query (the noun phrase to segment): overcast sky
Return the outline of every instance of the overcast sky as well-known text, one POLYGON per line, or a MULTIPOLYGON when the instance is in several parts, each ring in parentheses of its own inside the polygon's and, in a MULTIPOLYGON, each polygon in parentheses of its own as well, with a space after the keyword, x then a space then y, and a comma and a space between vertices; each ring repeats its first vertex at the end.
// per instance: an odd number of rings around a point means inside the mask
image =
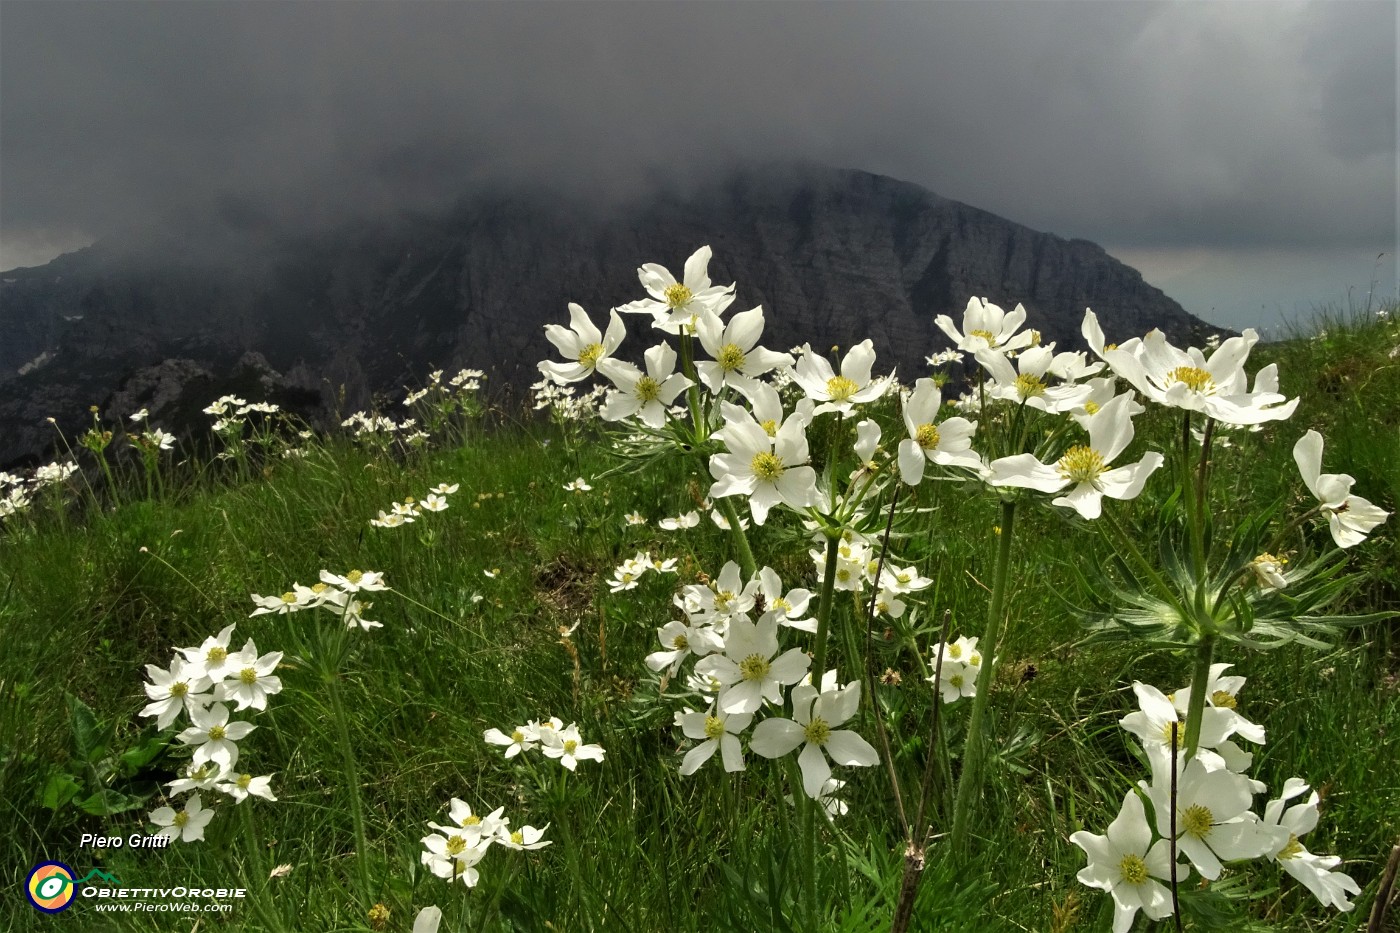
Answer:
POLYGON ((1313 307, 1397 294, 1397 3, 1330 0, 1308 3, 710 3, 66 3, 7 0, 0 4, 0 269, 35 264, 107 234, 159 223, 173 212, 211 215, 233 203, 292 222, 335 222, 354 212, 438 205, 479 186, 538 183, 618 196, 643 194, 646 184, 713 173, 741 160, 797 157, 894 176, 1038 229, 1096 241, 1192 311, 1218 324, 1269 326, 1313 307))

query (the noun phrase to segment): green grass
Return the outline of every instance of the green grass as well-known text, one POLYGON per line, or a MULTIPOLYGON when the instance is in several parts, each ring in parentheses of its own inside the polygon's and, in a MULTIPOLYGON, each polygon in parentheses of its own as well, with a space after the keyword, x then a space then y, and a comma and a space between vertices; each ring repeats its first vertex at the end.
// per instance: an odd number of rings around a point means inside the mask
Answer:
MULTIPOLYGON (((220 463, 185 469, 154 502, 132 485, 116 508, 40 511, 0 533, 0 841, 6 890, 0 930, 264 930, 278 925, 248 900, 228 915, 98 914, 81 902, 64 918, 44 918, 21 902, 20 886, 31 865, 48 858, 112 873, 129 885, 231 885, 280 863, 293 869, 266 887, 283 930, 367 930, 373 902, 391 909, 385 930, 407 931, 419 907, 441 905, 445 930, 656 930, 801 929, 787 919, 801 875, 798 817, 786 801, 782 764, 748 755, 749 771, 728 777, 713 764, 681 779, 675 698, 658 699, 656 679, 643 667, 676 585, 719 573, 731 541, 707 521, 687 533, 658 532, 654 520, 691 509, 709 482, 691 483, 679 464, 594 480, 592 493, 566 493, 563 483, 616 465, 597 442, 570 449, 553 429, 515 423, 403 459, 366 453, 342 438, 314 441, 305 460, 270 460, 263 477, 233 481, 220 463), (261 850, 252 853, 236 810, 223 797, 205 842, 152 851, 78 849, 79 835, 143 833, 146 807, 107 819, 40 803, 47 781, 74 756, 72 694, 115 730, 111 745, 123 751, 155 733, 141 709, 143 668, 236 622, 235 644, 286 652, 281 692, 242 747, 246 768, 274 776, 279 802, 251 801, 261 850), (339 649, 328 613, 249 617, 251 592, 269 594, 353 567, 383 571, 395 592, 372 596, 380 630, 353 634, 338 680, 356 759, 369 851, 357 854, 351 795, 320 660, 339 649), (419 841, 455 795, 479 811, 503 805, 515 824, 549 825, 553 845, 537 852, 488 851, 474 890, 434 878, 418 865, 419 841), (535 752, 533 768, 503 758, 482 733, 554 714, 608 751, 569 776, 535 752), (461 484, 448 510, 395 530, 367 526, 377 511, 442 482, 461 484), (648 574, 636 591, 608 593, 612 568, 639 550, 682 559, 680 578, 648 574), (628 529, 621 517, 636 508, 653 524, 628 529), (361 893, 357 856, 363 856, 373 889, 361 893)), ((915 930, 1108 930, 1110 898, 1075 881, 1084 856, 1067 838, 1079 828, 1102 832, 1133 781, 1146 776, 1117 720, 1134 708, 1133 679, 1171 689, 1190 680, 1190 658, 1130 644, 1085 644, 1083 607, 1096 603, 1111 561, 1104 539, 1038 505, 1018 514, 1009 628, 990 714, 998 751, 973 828, 973 851, 952 857, 935 841, 916 911, 915 930)), ((1296 773, 1327 792, 1321 824, 1305 841, 1313 851, 1339 853, 1364 890, 1350 915, 1323 908, 1295 881, 1262 864, 1234 874, 1256 897, 1241 914, 1258 931, 1352 931, 1365 921, 1386 856, 1400 833, 1400 667, 1394 620, 1347 633, 1326 653, 1299 647, 1218 656, 1249 677, 1241 709, 1270 731, 1253 773, 1275 790, 1296 773)), ((1293 442, 1311 426, 1327 437, 1324 471, 1352 473, 1358 493, 1394 513, 1400 487, 1400 324, 1372 320, 1326 323, 1327 336, 1258 347, 1249 369, 1276 359, 1287 395, 1304 399, 1295 417, 1256 434, 1237 429, 1218 456, 1217 510, 1305 495, 1290 456, 1293 442)), ((844 769, 849 812, 824 833, 831 847, 815 869, 834 931, 887 929, 900 883, 903 849, 883 768, 844 769)), ((949 609, 955 633, 980 632, 990 583, 997 504, 948 484, 924 484, 916 502, 929 510, 896 546, 934 580, 920 623, 927 630, 949 609)), ((875 639, 880 666, 902 674, 900 685, 883 687, 896 766, 911 781, 923 769, 930 695, 909 653, 875 639)), ((1355 614, 1400 606, 1395 519, 1349 555, 1362 580, 1343 608, 1355 614)), ((752 531, 753 552, 788 584, 816 588, 814 568, 789 518, 752 531)), ((161 757, 121 789, 139 793, 173 777, 176 756, 161 757)), ((1163 475, 1126 512, 1150 516, 1170 489, 1163 475)), ((967 703, 946 709, 950 748, 957 751, 967 703)), ((1172 426, 1145 418, 1138 434, 1159 438, 1172 426)), ((852 625, 856 607, 838 600, 838 624, 852 625)), ((947 788, 935 795, 935 826, 946 817, 947 788)), ((1330 543, 1324 530, 1310 529, 1309 546, 1330 543)))

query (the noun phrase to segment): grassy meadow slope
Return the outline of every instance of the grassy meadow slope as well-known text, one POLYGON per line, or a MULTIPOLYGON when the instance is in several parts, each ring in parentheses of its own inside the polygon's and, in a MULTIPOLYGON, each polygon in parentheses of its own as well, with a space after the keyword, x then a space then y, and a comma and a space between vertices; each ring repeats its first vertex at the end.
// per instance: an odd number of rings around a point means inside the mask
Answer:
MULTIPOLYGON (((484 412, 445 444, 389 455, 342 436, 307 439, 304 457, 256 459, 257 467, 182 453, 148 489, 137 463, 108 483, 93 471, 61 508, 42 500, 0 528, 0 929, 408 931, 422 906, 442 906, 445 930, 784 930, 802 856, 780 763, 749 755, 747 772, 726 776, 714 763, 681 778, 675 698, 658 699, 658 679, 644 666, 678 585, 717 575, 732 541, 705 517, 691 530, 660 531, 656 520, 695 509, 708 487, 672 464, 624 474, 588 428, 577 435, 524 413, 484 412), (80 834, 139 834, 180 762, 168 752, 145 762, 144 670, 236 623, 233 645, 283 652, 280 692, 241 745, 240 767, 271 776, 278 802, 219 800, 204 840, 155 851, 79 849, 80 834), (80 901, 66 917, 43 917, 24 903, 20 888, 31 865, 49 858, 149 887, 181 880, 252 889, 230 915, 99 914, 80 901), (435 878, 420 865, 421 839, 455 796, 484 813, 502 805, 515 825, 548 826, 549 848, 488 851, 475 889, 435 878), (381 571, 392 591, 369 594, 380 629, 343 631, 325 612, 250 616, 250 593, 273 594, 352 568, 381 571), (534 751, 508 761, 482 734, 554 715, 607 753, 567 773, 534 751), (368 524, 382 510, 440 484, 459 484, 447 508, 395 529, 368 524), (676 576, 646 573, 637 588, 610 594, 613 568, 640 551, 678 560, 676 576), (564 489, 576 477, 589 477, 591 491, 564 489), (132 809, 100 817, 103 801, 132 809), (291 871, 264 883, 274 865, 291 871)), ((1068 838, 1079 828, 1102 832, 1142 767, 1117 720, 1136 708, 1131 682, 1178 686, 1190 680, 1191 659, 1131 642, 1086 644, 1083 608, 1101 604, 1113 565, 1103 539, 1047 507, 1019 514, 1008 629, 990 708, 997 752, 972 832, 974 857, 954 872, 934 842, 916 913, 916 930, 1109 930, 1110 898, 1075 881, 1085 856, 1068 838)), ((1269 866, 1227 875, 1216 887, 1254 897, 1228 922, 1261 931, 1352 931, 1364 926, 1386 858, 1400 833, 1400 629, 1394 619, 1347 631, 1329 648, 1219 653, 1247 678, 1239 709, 1269 730, 1252 772, 1273 790, 1297 773, 1325 794, 1320 825, 1306 840, 1312 852, 1338 852, 1363 890, 1349 915, 1323 907, 1298 883, 1269 866)), ((1328 320, 1325 335, 1257 347, 1249 366, 1277 360, 1284 393, 1303 399, 1292 420, 1229 433, 1215 451, 1219 504, 1305 497, 1290 451, 1308 427, 1326 435, 1325 469, 1354 475, 1357 493, 1394 513, 1400 497, 1400 321, 1328 320)), ((916 497, 932 518, 898 544, 902 559, 933 579, 909 633, 926 653, 946 609, 957 631, 978 632, 985 616, 998 506, 950 484, 924 483, 916 497)), ((815 867, 834 931, 887 929, 902 873, 902 844, 883 768, 841 768, 847 812, 830 825, 841 852, 815 867)), ((932 690, 900 642, 904 627, 872 647, 892 683, 881 686, 897 768, 919 772, 932 690)), ((1362 581, 1344 596, 1344 612, 1363 613, 1400 607, 1395 518, 1348 554, 1362 581)), ((754 553, 790 586, 817 587, 807 543, 789 516, 750 531, 754 553)), ((1153 514, 1171 490, 1165 475, 1120 511, 1128 520, 1153 514)), ((1172 422, 1149 415, 1137 429, 1152 444, 1171 436, 1172 422)), ((936 775, 934 823, 946 817, 947 776, 936 775)), ((963 708, 950 705, 947 741, 956 750, 963 708)), ((1331 546, 1324 525, 1304 529, 1307 543, 1331 546)), ((902 436, 893 410, 885 407, 886 438, 902 436)))

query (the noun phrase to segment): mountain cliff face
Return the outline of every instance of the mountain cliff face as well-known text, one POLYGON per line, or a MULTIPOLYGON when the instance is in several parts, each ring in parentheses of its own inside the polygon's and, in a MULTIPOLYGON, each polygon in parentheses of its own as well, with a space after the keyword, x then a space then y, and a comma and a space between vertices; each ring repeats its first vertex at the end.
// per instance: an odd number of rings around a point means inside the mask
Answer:
MULTIPOLYGON (((981 295, 1008 308, 1022 301, 1045 339, 1076 346, 1084 308, 1095 308, 1111 340, 1159 327, 1179 341, 1211 329, 1093 243, 1041 233, 900 181, 861 172, 786 166, 741 172, 721 183, 607 212, 534 198, 479 198, 431 216, 312 237, 245 236, 225 251, 174 236, 156 258, 135 258, 118 243, 100 243, 41 267, 4 273, 0 287, 0 465, 34 454, 52 438, 49 415, 70 427, 86 422, 88 405, 106 404, 114 418, 113 393, 135 372, 178 357, 213 375, 197 387, 208 394, 249 350, 262 355, 289 389, 343 399, 352 410, 434 368, 476 367, 491 372, 491 384, 524 386, 538 378, 535 363, 552 355, 541 325, 567 321, 566 303, 577 301, 599 322, 611 307, 643 296, 634 271, 643 262, 658 262, 677 272, 694 248, 712 245, 711 279, 739 285, 735 311, 762 304, 768 313, 764 344, 780 350, 808 340, 821 347, 874 338, 880 372, 896 365, 907 379, 926 372, 923 356, 948 344, 932 322, 939 312, 959 316, 969 297, 981 295)), ((650 339, 648 319, 630 316, 627 349, 640 351, 650 339)), ((129 390, 120 401, 142 404, 129 390)))

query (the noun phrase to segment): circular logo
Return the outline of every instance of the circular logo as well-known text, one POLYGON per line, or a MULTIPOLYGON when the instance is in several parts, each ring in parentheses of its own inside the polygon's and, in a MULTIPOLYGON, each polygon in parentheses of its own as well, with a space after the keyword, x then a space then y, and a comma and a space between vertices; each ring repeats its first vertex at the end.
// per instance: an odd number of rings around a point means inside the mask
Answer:
POLYGON ((30 903, 37 909, 46 913, 58 913, 70 907, 76 895, 75 881, 72 869, 62 862, 43 862, 33 868, 27 877, 25 891, 30 903))

